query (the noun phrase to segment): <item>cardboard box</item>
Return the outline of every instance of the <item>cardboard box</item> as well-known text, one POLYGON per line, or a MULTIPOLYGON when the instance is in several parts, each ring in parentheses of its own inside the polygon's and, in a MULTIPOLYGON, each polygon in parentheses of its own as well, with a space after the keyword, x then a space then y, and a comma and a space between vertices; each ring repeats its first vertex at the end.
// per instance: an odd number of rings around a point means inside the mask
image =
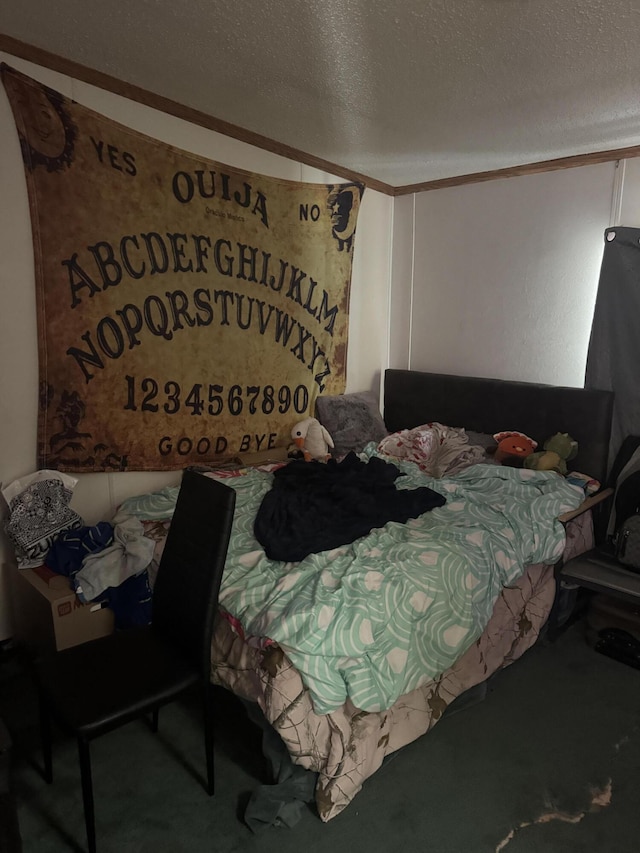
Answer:
POLYGON ((14 613, 15 638, 30 649, 36 652, 65 649, 112 633, 114 626, 113 611, 94 603, 83 604, 70 587, 68 579, 51 572, 44 567, 36 569, 19 569, 14 566, 11 575, 12 597, 14 613))
POLYGON ((32 569, 31 571, 36 574, 39 578, 45 582, 50 589, 61 589, 68 592, 70 588, 69 579, 65 576, 55 572, 46 566, 42 565, 32 569))

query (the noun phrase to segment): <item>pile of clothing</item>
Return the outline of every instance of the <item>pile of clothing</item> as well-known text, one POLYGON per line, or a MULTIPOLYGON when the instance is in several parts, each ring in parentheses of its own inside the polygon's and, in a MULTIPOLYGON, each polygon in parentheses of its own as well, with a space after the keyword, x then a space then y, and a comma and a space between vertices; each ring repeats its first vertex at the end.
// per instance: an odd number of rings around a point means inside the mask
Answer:
POLYGON ((45 560, 45 565, 53 571, 69 577, 71 585, 82 602, 98 602, 114 611, 115 628, 125 628, 150 623, 152 592, 148 568, 152 561, 155 543, 145 536, 142 523, 137 519, 124 513, 118 513, 111 523, 103 521, 94 526, 84 526, 64 532, 57 537, 45 560))
POLYGON ((2 493, 10 509, 5 529, 15 548, 19 568, 34 568, 44 564, 51 570, 66 577, 81 601, 98 603, 113 609, 116 629, 151 623, 152 586, 149 571, 153 561, 155 542, 146 536, 142 521, 121 509, 110 522, 102 521, 94 526, 87 526, 82 518, 69 505, 77 479, 57 471, 41 470, 8 486, 2 493))

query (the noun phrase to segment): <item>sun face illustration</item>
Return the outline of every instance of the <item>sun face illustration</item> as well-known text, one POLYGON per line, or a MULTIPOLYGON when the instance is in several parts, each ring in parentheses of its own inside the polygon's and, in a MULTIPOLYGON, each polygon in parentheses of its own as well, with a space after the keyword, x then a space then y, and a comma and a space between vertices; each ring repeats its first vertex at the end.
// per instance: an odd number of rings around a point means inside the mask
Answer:
POLYGON ((73 123, 64 108, 64 98, 46 87, 32 84, 8 73, 3 80, 20 119, 17 123, 25 162, 31 170, 41 164, 49 171, 59 171, 69 165, 73 158, 73 146, 77 132, 73 123))

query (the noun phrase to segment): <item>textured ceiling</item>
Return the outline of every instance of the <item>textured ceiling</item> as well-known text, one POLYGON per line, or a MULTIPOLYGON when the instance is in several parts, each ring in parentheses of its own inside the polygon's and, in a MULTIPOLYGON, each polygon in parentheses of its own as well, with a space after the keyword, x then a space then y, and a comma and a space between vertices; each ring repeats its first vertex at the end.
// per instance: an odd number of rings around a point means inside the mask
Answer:
POLYGON ((331 162, 397 186, 640 144, 640 0, 287 0, 21 0, 0 2, 0 32, 331 162))

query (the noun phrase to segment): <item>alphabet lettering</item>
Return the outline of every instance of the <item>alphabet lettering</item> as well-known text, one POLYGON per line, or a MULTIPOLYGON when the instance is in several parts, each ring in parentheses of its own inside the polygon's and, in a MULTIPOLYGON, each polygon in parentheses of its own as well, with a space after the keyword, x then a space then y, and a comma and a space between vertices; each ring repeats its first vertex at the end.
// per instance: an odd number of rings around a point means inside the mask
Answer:
POLYGON ((274 449, 277 437, 277 433, 261 434, 262 435, 254 434, 247 434, 243 435, 238 450, 240 452, 259 451, 262 449, 274 449))
MULTIPOLYGON (((93 369, 102 371, 105 367, 104 357, 111 360, 119 359, 125 352, 143 344, 147 333, 168 341, 189 328, 217 325, 231 327, 269 337, 286 349, 310 371, 321 392, 325 387, 324 377, 331 375, 331 368, 325 352, 313 333, 292 316, 268 303, 235 291, 198 288, 191 295, 185 290, 166 291, 162 296, 155 294, 148 295, 140 305, 130 302, 96 322, 95 336, 89 329, 80 336, 87 348, 71 346, 65 352, 75 360, 87 383, 95 376, 93 369)), ((74 300, 79 303, 75 290, 82 286, 88 287, 92 296, 99 289, 72 258, 68 263, 74 300), (79 276, 78 280, 73 279, 72 272, 79 276)), ((106 271, 112 262, 96 252, 106 271)))

